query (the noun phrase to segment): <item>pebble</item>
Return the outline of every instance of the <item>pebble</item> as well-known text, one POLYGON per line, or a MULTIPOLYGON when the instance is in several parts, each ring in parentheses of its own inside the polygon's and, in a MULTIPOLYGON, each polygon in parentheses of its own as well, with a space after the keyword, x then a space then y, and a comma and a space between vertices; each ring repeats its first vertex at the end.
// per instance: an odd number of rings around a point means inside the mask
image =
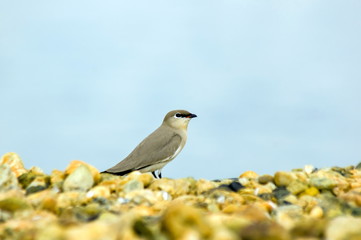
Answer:
POLYGON ((173 197, 187 194, 193 189, 196 184, 195 185, 195 180, 191 178, 187 178, 171 180, 164 178, 152 182, 152 184, 148 187, 152 190, 159 190, 167 192, 173 197))
POLYGON ((281 240, 291 240, 291 237, 288 231, 279 224, 275 222, 263 221, 261 222, 255 222, 241 229, 239 235, 241 239, 258 240, 264 239, 281 240))
POLYGON ((309 175, 315 171, 316 171, 316 168, 314 166, 310 165, 305 165, 304 168, 304 172, 309 175))
POLYGON ((259 177, 259 176, 256 172, 252 171, 247 171, 243 173, 238 177, 241 178, 250 178, 254 179, 259 177))
POLYGON ((162 227, 167 235, 172 239, 189 239, 189 234, 191 234, 194 230, 198 233, 196 239, 204 239, 208 238, 211 234, 212 230, 207 222, 205 217, 202 212, 198 209, 184 204, 179 202, 177 202, 170 205, 165 212, 161 223, 162 227))
POLYGON ((237 181, 234 181, 228 184, 222 184, 219 186, 217 187, 220 189, 224 189, 222 190, 237 192, 242 189, 245 188, 241 183, 237 181))
POLYGON ((310 180, 310 185, 316 187, 317 189, 324 190, 329 190, 334 188, 337 184, 338 183, 334 180, 329 178, 321 177, 311 177, 310 180))
POLYGON ((216 188, 217 184, 215 182, 204 179, 199 179, 196 183, 195 187, 196 189, 196 194, 201 194, 206 192, 212 189, 216 188))
POLYGON ((23 162, 19 155, 13 152, 11 152, 4 154, 1 158, 0 163, 1 165, 5 164, 9 166, 16 177, 18 177, 23 174, 27 172, 27 171, 24 166, 23 162))
POLYGON ((281 171, 277 172, 276 172, 274 176, 274 180, 275 184, 279 187, 283 187, 287 186, 293 181, 297 179, 297 178, 294 173, 290 172, 286 172, 281 171))
POLYGON ((0 200, 0 209, 3 211, 5 211, 13 213, 17 211, 22 210, 28 209, 31 207, 29 203, 24 199, 26 198, 18 197, 10 197, 8 198, 7 198, 0 200))
POLYGON ((98 198, 108 199, 110 197, 111 193, 109 189, 110 188, 108 188, 104 186, 95 186, 86 193, 87 200, 88 199, 94 199, 98 198))
POLYGON ((28 203, 29 203, 36 209, 40 209, 45 210, 49 212, 56 213, 57 209, 57 199, 58 197, 57 192, 51 189, 46 189, 48 190, 41 191, 31 194, 26 197, 28 203))
MULTIPOLYGON (((109 226, 108 224, 101 222, 91 222, 86 224, 78 226, 74 226, 70 227, 65 231, 64 235, 65 237, 60 239, 73 240, 83 239, 92 240, 113 240, 118 239, 117 237, 118 233, 117 226, 109 226)), ((135 239, 137 238, 132 238, 129 236, 127 236, 131 238, 122 238, 123 239, 135 239)))
POLYGON ((144 189, 144 185, 143 182, 139 181, 135 179, 132 179, 123 186, 123 192, 126 193, 132 192, 132 191, 144 189))
POLYGON ((100 181, 101 177, 100 172, 93 166, 89 164, 79 160, 74 160, 68 165, 65 171, 65 175, 69 175, 74 171, 80 166, 83 165, 87 166, 87 167, 91 174, 95 183, 97 183, 100 181))
POLYGON ((101 206, 97 203, 90 203, 84 206, 76 206, 73 210, 74 216, 75 214, 76 219, 82 222, 87 222, 92 221, 98 218, 100 215, 102 211, 102 210, 101 206))
POLYGON ((35 166, 31 167, 28 171, 38 175, 45 175, 44 171, 39 167, 35 166))
POLYGON ((276 209, 274 214, 275 216, 275 220, 280 224, 287 229, 290 229, 296 225, 297 221, 299 221, 305 216, 301 207, 296 205, 289 205, 287 206, 282 206, 276 209))
POLYGON ((293 239, 302 240, 316 240, 325 239, 324 236, 324 232, 328 222, 323 219, 316 219, 310 218, 306 220, 308 221, 300 221, 296 223, 294 227, 290 230, 290 232, 293 237, 293 239))
POLYGON ((323 210, 320 206, 316 206, 311 209, 313 210, 311 210, 309 215, 314 218, 322 218, 324 214, 323 211, 323 210))
POLYGON ((148 187, 154 180, 154 179, 151 173, 140 173, 139 171, 135 171, 126 176, 124 180, 127 182, 128 182, 132 180, 136 180, 142 183, 144 187, 148 187))
POLYGON ((31 194, 37 192, 42 191, 48 188, 48 187, 50 183, 50 177, 49 177, 45 175, 41 175, 36 177, 35 178, 26 188, 26 192, 27 194, 31 194))
POLYGON ((318 189, 314 187, 310 187, 308 188, 302 193, 303 195, 316 196, 320 193, 318 189))
POLYGON ((18 183, 18 179, 17 179, 15 174, 14 173, 11 169, 9 165, 3 164, 5 165, 0 165, 0 192, 5 192, 14 189, 19 189, 20 187, 18 183))
POLYGON ((296 195, 303 192, 308 189, 308 185, 307 183, 297 179, 293 181, 287 186, 287 190, 291 193, 295 195, 296 195))
POLYGON ((50 177, 50 181, 52 188, 58 189, 62 189, 63 183, 65 179, 65 173, 59 170, 53 170, 51 173, 50 177))
POLYGON ((277 188, 272 191, 273 195, 277 200, 281 200, 285 197, 289 195, 291 193, 284 187, 279 187, 277 188))
POLYGON ((0 239, 41 239, 69 240, 82 238, 91 239, 205 239, 212 240, 263 239, 286 240, 296 239, 319 240, 360 239, 361 196, 361 167, 336 167, 317 169, 312 166, 286 171, 279 171, 272 175, 259 175, 252 171, 246 171, 235 178, 213 180, 188 178, 176 179, 154 179, 150 173, 133 172, 124 177, 108 174, 100 174, 96 168, 82 161, 72 161, 64 171, 53 170, 49 176, 41 169, 37 167, 25 169, 20 157, 14 153, 9 153, 2 157, 0 167, 0 239))
POLYGON ((267 175, 263 175, 259 176, 258 181, 260 184, 266 184, 270 182, 273 182, 274 181, 274 177, 270 175, 266 174, 267 175))
POLYGON ((86 193, 77 191, 71 191, 69 192, 63 192, 58 194, 57 199, 57 203, 56 210, 60 212, 64 209, 70 208, 84 204, 87 202, 86 193))
POLYGON ((88 167, 88 166, 84 165, 80 165, 73 171, 72 171, 70 175, 68 175, 64 182, 63 186, 63 190, 66 191, 80 191, 84 192, 88 190, 93 186, 94 182, 94 180, 91 172, 88 167))
POLYGON ((48 239, 57 240, 64 240, 65 238, 65 233, 63 227, 60 226, 55 223, 51 223, 53 224, 50 224, 44 228, 39 229, 37 233, 37 240, 50 240, 48 239))
POLYGON ((350 216, 340 216, 331 220, 325 232, 326 238, 328 240, 356 240, 361 239, 361 219, 350 216))

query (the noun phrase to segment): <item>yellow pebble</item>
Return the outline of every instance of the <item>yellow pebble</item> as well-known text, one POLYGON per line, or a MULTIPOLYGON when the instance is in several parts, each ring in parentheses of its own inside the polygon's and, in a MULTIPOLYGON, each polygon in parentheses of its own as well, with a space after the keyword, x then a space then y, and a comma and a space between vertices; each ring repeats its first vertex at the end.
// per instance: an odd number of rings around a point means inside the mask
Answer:
POLYGON ((247 171, 243 173, 238 177, 241 178, 257 178, 259 176, 256 172, 252 171, 247 171))
POLYGON ((314 187, 311 187, 307 189, 302 193, 301 192, 301 196, 304 195, 315 196, 319 194, 319 190, 318 189, 314 187))
POLYGON ((323 209, 319 206, 315 206, 315 208, 314 206, 310 212, 310 216, 316 218, 322 218, 323 216, 323 209))

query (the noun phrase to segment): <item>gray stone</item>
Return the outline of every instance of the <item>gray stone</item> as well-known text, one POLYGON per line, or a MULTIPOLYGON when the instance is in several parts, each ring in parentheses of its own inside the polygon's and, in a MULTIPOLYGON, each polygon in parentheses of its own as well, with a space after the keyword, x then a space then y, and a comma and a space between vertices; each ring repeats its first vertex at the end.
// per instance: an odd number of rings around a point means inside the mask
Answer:
POLYGON ((131 192, 135 190, 139 190, 144 189, 144 187, 143 183, 135 179, 133 179, 131 180, 124 185, 123 190, 126 194, 127 193, 131 192))
POLYGON ((84 165, 81 165, 71 173, 65 180, 63 186, 63 190, 66 191, 79 191, 84 192, 88 190, 93 186, 94 182, 94 180, 91 172, 88 167, 84 165))
POLYGON ((261 175, 258 179, 258 182, 261 184, 266 184, 270 182, 273 182, 273 176, 266 174, 265 175, 261 175))
POLYGON ((325 233, 326 237, 327 240, 357 240, 361 239, 361 219, 349 216, 341 216, 333 219, 329 224, 327 228, 325 233))
POLYGON ((291 172, 287 172, 279 171, 280 172, 276 172, 274 176, 274 180, 275 184, 279 187, 287 186, 293 181, 297 179, 296 175, 295 174, 291 172))
POLYGON ((26 193, 29 194, 41 191, 47 189, 47 186, 48 188, 50 182, 50 178, 45 175, 41 176, 38 176, 30 183, 26 189, 26 193))
POLYGON ((12 189, 18 189, 20 188, 18 182, 18 181, 15 175, 11 170, 11 169, 8 165, 4 164, 5 165, 0 165, 0 192, 5 192, 12 189))
POLYGON ((284 187, 279 187, 277 188, 272 191, 273 196, 278 200, 280 200, 289 195, 291 193, 284 187))
POLYGON ((290 205, 286 206, 282 206, 276 209, 274 215, 275 213, 275 220, 284 227, 288 229, 290 229, 299 221, 304 217, 303 211, 302 207, 295 205, 290 205))
POLYGON ((326 190, 330 190, 336 186, 337 184, 337 183, 334 179, 322 177, 311 177, 310 180, 310 185, 315 187, 319 189, 326 190))
POLYGON ((293 194, 297 195, 298 194, 304 191, 308 188, 308 184, 300 180, 296 180, 292 181, 287 187, 287 190, 293 194))
POLYGON ((324 211, 324 213, 327 218, 332 218, 347 214, 351 214, 353 210, 353 209, 349 204, 345 204, 345 202, 337 197, 333 196, 333 194, 328 192, 323 192, 318 198, 319 205, 324 211))

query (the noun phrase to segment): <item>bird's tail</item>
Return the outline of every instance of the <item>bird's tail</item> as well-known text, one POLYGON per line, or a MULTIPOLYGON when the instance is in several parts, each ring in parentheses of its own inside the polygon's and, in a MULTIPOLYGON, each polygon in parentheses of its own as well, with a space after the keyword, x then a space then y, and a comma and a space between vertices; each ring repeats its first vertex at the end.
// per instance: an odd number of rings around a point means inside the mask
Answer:
POLYGON ((122 176, 127 174, 135 170, 128 170, 120 172, 112 172, 105 170, 107 171, 103 171, 100 173, 106 173, 115 175, 122 176))

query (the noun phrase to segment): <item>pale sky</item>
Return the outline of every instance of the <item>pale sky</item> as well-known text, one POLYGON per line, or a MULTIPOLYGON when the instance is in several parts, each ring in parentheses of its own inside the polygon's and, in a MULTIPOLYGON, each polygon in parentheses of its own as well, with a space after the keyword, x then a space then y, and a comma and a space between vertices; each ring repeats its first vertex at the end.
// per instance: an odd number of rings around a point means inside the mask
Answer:
POLYGON ((114 165, 128 155, 138 143, 159 126, 165 114, 172 109, 185 109, 199 115, 189 124, 187 144, 177 158, 163 169, 162 176, 173 178, 189 177, 213 179, 239 176, 243 171, 252 170, 260 174, 302 167, 307 164, 322 167, 354 165, 361 161, 361 1, 312 1, 244 0, 214 1, 210 0, 192 1, 52 1, 0 1, 0 86, 1 92, 0 111, 0 155, 16 151, 22 158, 26 167, 37 166, 49 173, 54 169, 64 170, 71 160, 83 160, 102 171, 114 165))

